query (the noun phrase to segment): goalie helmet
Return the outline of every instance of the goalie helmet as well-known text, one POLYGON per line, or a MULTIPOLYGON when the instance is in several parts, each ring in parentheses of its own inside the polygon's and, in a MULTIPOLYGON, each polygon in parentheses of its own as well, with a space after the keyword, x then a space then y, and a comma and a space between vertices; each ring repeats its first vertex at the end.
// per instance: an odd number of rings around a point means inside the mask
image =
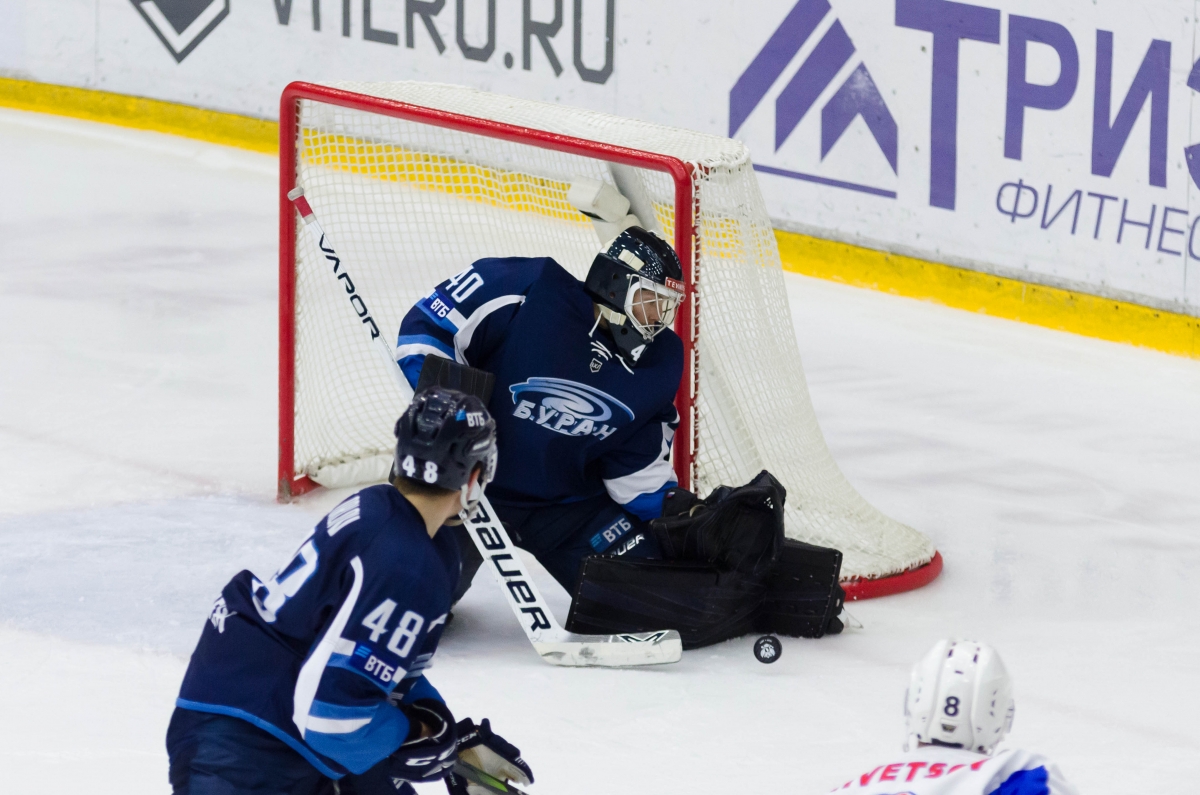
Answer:
POLYGON ((989 755, 1011 728, 1014 712, 1011 682, 1004 665, 995 649, 988 645, 972 641, 948 639, 940 641, 913 667, 906 697, 905 714, 910 748, 920 743, 957 747, 989 755))
POLYGON ((469 515, 473 513, 486 486, 494 477, 497 457, 496 425, 482 401, 475 397, 455 390, 435 386, 419 390, 395 426, 397 442, 392 471, 393 480, 403 478, 430 486, 460 492, 463 508, 469 515), (474 488, 469 488, 471 473, 477 469, 481 471, 474 488))
POLYGON ((600 313, 607 321, 618 348, 625 357, 636 363, 648 344, 663 330, 673 324, 679 306, 685 295, 682 267, 673 247, 657 234, 635 226, 622 231, 593 261, 585 282, 586 290, 600 308, 600 313))

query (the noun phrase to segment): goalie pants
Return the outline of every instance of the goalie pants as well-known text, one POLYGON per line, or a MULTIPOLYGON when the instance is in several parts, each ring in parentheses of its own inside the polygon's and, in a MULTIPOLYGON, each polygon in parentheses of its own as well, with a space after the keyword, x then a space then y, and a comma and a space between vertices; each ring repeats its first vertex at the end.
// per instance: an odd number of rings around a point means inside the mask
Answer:
MULTIPOLYGON (((535 508, 525 508, 493 503, 495 511, 515 544, 531 553, 570 594, 574 592, 583 559, 589 555, 602 554, 632 558, 657 559, 662 557, 659 547, 643 520, 628 512, 605 493, 585 500, 535 508)), ((469 587, 483 559, 463 527, 456 527, 463 562, 462 575, 454 596, 456 602, 469 587)))
POLYGON ((412 787, 394 788, 388 776, 386 763, 382 763, 360 775, 349 775, 337 781, 323 775, 298 753, 282 741, 246 721, 232 717, 176 708, 169 725, 166 742, 169 758, 169 779, 174 795, 406 795, 416 795, 412 787))

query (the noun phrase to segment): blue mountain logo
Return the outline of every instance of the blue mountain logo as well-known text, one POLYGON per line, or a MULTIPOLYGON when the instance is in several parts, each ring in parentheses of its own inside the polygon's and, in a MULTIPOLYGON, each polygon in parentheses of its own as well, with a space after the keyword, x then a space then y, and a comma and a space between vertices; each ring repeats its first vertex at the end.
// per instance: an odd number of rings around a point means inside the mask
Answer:
MULTIPOLYGON (((733 137, 784 74, 795 57, 833 11, 827 0, 799 0, 730 90, 729 109, 729 136, 733 137)), ((839 20, 835 19, 775 98, 774 147, 778 151, 825 91, 855 56, 856 48, 839 20)), ((897 125, 865 64, 860 62, 849 74, 821 108, 821 155, 822 161, 856 118, 861 117, 895 174, 898 167, 898 140, 897 125)), ((897 195, 891 191, 755 164, 755 170, 893 198, 897 195)))

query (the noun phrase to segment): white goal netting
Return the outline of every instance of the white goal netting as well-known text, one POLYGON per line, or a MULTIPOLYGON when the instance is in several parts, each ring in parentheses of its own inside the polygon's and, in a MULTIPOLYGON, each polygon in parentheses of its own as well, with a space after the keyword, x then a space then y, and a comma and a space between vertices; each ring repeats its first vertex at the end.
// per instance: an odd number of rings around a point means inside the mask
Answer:
MULTIPOLYGON (((883 515, 864 500, 843 476, 829 453, 812 408, 794 334, 776 241, 745 146, 732 140, 567 107, 500 96, 459 87, 416 83, 329 83, 337 89, 674 157, 692 165, 694 175, 696 331, 694 490, 703 495, 720 484, 740 485, 767 468, 787 487, 787 533, 791 537, 844 551, 843 576, 873 578, 900 573, 931 561, 935 549, 924 535, 883 515)), ((581 279, 601 244, 591 222, 566 200, 571 180, 583 177, 611 183, 625 195, 642 222, 674 241, 675 185, 669 174, 393 117, 377 110, 358 110, 306 98, 297 104, 296 177, 384 335, 393 338, 406 311, 436 284, 485 256, 551 256, 581 279)), ((295 303, 294 472, 331 486, 383 479, 394 443, 392 427, 403 406, 392 382, 328 271, 328 263, 301 228, 295 236, 295 303)))

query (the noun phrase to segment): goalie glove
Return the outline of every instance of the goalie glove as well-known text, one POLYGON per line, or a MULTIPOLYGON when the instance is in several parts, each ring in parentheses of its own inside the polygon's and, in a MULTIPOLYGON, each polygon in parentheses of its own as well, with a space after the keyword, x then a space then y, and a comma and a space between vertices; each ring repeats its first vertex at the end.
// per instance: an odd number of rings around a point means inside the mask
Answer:
MULTIPOLYGON (((521 757, 519 749, 492 731, 489 720, 484 718, 478 726, 469 718, 457 723, 459 760, 495 778, 527 785, 533 783, 533 775, 529 766, 521 757)), ((491 795, 489 790, 452 772, 444 778, 450 795, 491 795)))

